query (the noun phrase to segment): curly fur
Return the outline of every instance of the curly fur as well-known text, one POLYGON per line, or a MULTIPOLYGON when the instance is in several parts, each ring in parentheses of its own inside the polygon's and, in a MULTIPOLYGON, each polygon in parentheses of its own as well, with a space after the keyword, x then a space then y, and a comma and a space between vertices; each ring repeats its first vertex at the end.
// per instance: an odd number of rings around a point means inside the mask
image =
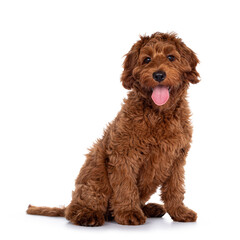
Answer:
POLYGON ((72 202, 65 208, 53 208, 29 206, 27 213, 49 216, 64 216, 74 224, 86 226, 96 226, 103 225, 105 220, 110 220, 114 218, 117 223, 125 225, 137 225, 142 224, 146 221, 146 217, 162 217, 167 211, 174 221, 187 222, 196 221, 198 215, 183 204, 184 196, 184 170, 185 160, 190 147, 192 132, 192 127, 190 121, 190 112, 186 98, 189 83, 199 83, 199 75, 195 68, 199 61, 194 52, 185 45, 174 33, 166 34, 158 32, 150 36, 143 36, 132 47, 126 57, 123 65, 124 69, 121 78, 122 83, 125 88, 131 90, 125 100, 121 110, 113 122, 109 124, 102 138, 96 142, 87 154, 87 158, 76 180, 76 188, 72 195, 72 202), (159 106, 155 105, 151 98, 152 88, 160 84, 152 78, 153 72, 158 70, 165 71, 167 76, 161 84, 170 87, 170 97, 166 104, 159 106), (161 196, 165 206, 151 203, 146 203, 159 186, 161 186, 161 196), (141 64, 146 56, 151 56, 152 62, 147 65, 141 64), (170 53, 175 55, 177 61, 171 62, 165 56, 170 53))

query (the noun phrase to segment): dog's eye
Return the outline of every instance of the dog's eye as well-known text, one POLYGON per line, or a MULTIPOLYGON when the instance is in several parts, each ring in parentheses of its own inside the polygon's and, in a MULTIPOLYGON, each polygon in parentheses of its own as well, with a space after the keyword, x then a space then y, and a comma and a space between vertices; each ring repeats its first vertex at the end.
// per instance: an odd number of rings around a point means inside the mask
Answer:
POLYGON ((175 57, 173 55, 169 55, 166 57, 170 60, 168 61, 172 61, 171 62, 175 60, 175 57))
POLYGON ((144 59, 143 64, 147 64, 152 60, 150 59, 152 58, 148 57, 144 59))

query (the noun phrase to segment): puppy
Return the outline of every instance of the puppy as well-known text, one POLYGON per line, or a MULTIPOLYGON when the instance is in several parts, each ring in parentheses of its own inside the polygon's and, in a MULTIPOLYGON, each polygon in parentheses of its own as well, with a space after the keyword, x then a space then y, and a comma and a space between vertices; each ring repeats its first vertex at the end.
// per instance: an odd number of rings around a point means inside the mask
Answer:
POLYGON ((190 112, 186 98, 188 88, 190 83, 195 84, 199 82, 199 75, 195 68, 199 61, 194 52, 190 49, 173 33, 167 34, 157 32, 150 36, 144 36, 132 46, 131 50, 126 55, 123 66, 124 70, 121 77, 121 82, 126 89, 130 90, 121 110, 113 121, 108 126, 102 138, 96 142, 87 154, 87 158, 76 180, 76 188, 72 195, 72 202, 65 208, 59 208, 37 207, 29 205, 27 213, 49 216, 64 216, 75 225, 90 226, 98 226, 103 225, 105 220, 114 219, 117 223, 125 225, 139 225, 145 223, 147 217, 161 217, 167 212, 174 221, 185 222, 195 222, 198 215, 184 205, 184 170, 185 160, 190 147, 192 132, 192 128, 190 120, 190 112), (160 185, 161 187, 161 198, 165 205, 151 203, 145 204, 160 185))

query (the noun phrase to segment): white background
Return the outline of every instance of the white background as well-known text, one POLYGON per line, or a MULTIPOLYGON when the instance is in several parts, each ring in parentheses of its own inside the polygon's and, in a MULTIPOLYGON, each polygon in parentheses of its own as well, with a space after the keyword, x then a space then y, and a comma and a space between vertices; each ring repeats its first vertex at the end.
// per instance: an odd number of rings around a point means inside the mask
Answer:
MULTIPOLYGON (((130 237, 136 239, 217 239, 221 237, 232 239, 239 239, 239 180, 240 116, 239 112, 240 94, 240 78, 239 74, 240 58, 239 8, 236 1, 140 1, 59 1, 14 1, 0 1, 0 163, 1 239, 101 239, 130 237), (144 226, 122 226, 113 222, 97 228, 88 228, 72 225, 63 218, 55 218, 25 215, 28 204, 52 206, 67 205, 70 201, 75 179, 85 159, 84 155, 95 140, 102 135, 103 127, 115 117, 127 92, 121 85, 120 76, 122 69, 123 56, 139 38, 139 34, 151 34, 157 31, 163 32, 176 31, 187 45, 197 53, 201 63, 198 67, 202 82, 189 88, 189 101, 193 114, 192 119, 194 127, 193 143, 187 160, 186 171, 186 189, 185 204, 199 213, 197 223, 173 223, 168 215, 160 219, 148 219, 144 226)), ((156 202, 160 199, 156 193, 151 200, 156 202)))

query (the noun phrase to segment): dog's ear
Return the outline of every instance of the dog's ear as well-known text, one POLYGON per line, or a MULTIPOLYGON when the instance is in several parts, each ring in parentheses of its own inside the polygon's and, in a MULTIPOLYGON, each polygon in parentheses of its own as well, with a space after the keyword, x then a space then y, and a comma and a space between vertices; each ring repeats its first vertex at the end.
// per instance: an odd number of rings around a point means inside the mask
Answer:
POLYGON ((123 64, 123 68, 124 68, 123 72, 121 76, 121 80, 123 87, 130 90, 132 87, 134 82, 134 78, 132 73, 135 66, 136 66, 138 59, 141 47, 148 41, 149 37, 145 36, 140 36, 141 39, 133 45, 131 49, 125 56, 126 56, 124 61, 123 64))
POLYGON ((184 73, 184 76, 190 83, 195 84, 201 81, 199 79, 200 76, 196 69, 196 67, 199 62, 199 61, 195 53, 182 42, 181 41, 178 45, 178 48, 184 63, 187 67, 188 70, 184 73))

